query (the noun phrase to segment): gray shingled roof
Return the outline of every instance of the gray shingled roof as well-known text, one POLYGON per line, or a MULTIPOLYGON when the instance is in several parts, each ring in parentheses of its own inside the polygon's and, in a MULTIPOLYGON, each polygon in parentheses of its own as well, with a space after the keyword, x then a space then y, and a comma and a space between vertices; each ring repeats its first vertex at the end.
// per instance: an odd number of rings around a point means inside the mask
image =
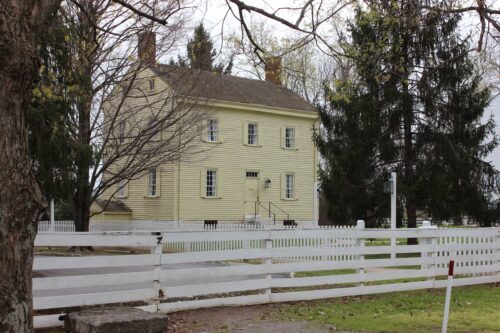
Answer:
POLYGON ((306 112, 315 112, 315 109, 306 101, 292 91, 282 86, 265 81, 251 79, 205 71, 188 68, 166 65, 157 65, 151 68, 156 74, 161 77, 180 95, 207 99, 260 105, 290 109, 306 112))
POLYGON ((107 212, 132 212, 132 211, 126 204, 121 201, 111 201, 99 200, 95 200, 95 203, 102 209, 107 212))

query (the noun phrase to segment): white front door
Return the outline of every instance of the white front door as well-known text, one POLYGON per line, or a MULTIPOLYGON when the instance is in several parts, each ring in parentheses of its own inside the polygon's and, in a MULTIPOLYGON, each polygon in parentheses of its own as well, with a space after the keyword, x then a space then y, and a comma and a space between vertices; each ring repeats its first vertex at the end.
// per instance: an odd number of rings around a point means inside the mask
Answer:
MULTIPOLYGON (((259 200, 259 180, 257 172, 246 172, 244 197, 245 203, 245 215, 253 215, 256 211, 256 207, 255 203, 259 200)), ((257 215, 258 213, 258 205, 257 207, 257 215)))

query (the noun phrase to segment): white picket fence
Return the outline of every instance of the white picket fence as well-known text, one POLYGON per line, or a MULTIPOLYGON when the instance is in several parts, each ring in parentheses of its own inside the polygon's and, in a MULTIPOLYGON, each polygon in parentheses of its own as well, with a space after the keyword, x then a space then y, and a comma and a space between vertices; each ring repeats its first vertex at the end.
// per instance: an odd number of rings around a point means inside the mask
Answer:
POLYGON ((38 224, 38 232, 75 232, 75 226, 73 221, 69 220, 61 220, 59 221, 53 221, 56 222, 52 225, 51 226, 51 221, 40 221, 38 224))
MULTIPOLYGON (((162 232, 179 230, 184 231, 221 230, 280 230, 285 228, 309 229, 315 227, 311 221, 305 221, 300 223, 296 226, 291 227, 283 226, 282 222, 275 224, 245 224, 237 221, 230 223, 225 222, 217 225, 206 225, 202 222, 198 221, 176 221, 154 220, 112 220, 108 221, 89 221, 89 232, 125 231, 132 232, 149 232, 158 231, 162 232)), ((61 221, 57 220, 52 226, 50 221, 39 221, 38 228, 38 232, 75 232, 74 222, 67 220, 61 221)), ((351 226, 317 226, 317 228, 324 228, 328 229, 335 228, 354 228, 351 226)))
POLYGON ((150 254, 138 255, 112 255, 73 257, 35 257, 33 270, 42 275, 33 279, 34 310, 52 310, 54 314, 35 315, 35 327, 60 326, 59 315, 71 307, 130 302, 148 311, 168 312, 205 307, 228 305, 242 305, 307 300, 408 290, 445 287, 446 264, 453 258, 456 263, 454 286, 500 282, 500 228, 454 229, 392 229, 319 229, 219 231, 171 231, 153 235, 137 235, 133 233, 41 233, 36 237, 35 246, 42 247, 52 246, 136 247, 150 247, 150 254), (410 237, 419 239, 419 245, 390 245, 390 238, 405 239, 410 237), (189 244, 182 252, 164 251, 165 244, 189 244), (299 273, 294 278, 292 272, 313 272, 328 271, 329 275, 307 276, 299 273), (217 250, 212 246, 197 249, 192 244, 219 244, 217 250))

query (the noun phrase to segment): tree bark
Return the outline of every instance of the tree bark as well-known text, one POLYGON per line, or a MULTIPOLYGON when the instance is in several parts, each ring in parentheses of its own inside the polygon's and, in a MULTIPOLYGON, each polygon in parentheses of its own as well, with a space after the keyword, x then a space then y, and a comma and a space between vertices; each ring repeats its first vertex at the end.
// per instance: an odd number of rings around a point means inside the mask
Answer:
POLYGON ((28 133, 26 123, 26 112, 31 96, 32 85, 38 70, 36 47, 36 38, 46 19, 57 8, 58 2, 46 0, 18 1, 0 0, 0 253, 0 332, 20 333, 33 331, 32 314, 32 279, 33 245, 37 230, 37 222, 44 208, 43 195, 32 171, 28 150, 28 133))
POLYGON ((92 83, 93 67, 95 63, 95 47, 94 40, 96 39, 94 27, 88 22, 89 16, 93 22, 97 22, 98 20, 96 11, 98 7, 91 2, 84 4, 85 12, 79 12, 79 30, 80 38, 85 42, 85 46, 81 46, 78 50, 78 61, 79 59, 78 74, 82 93, 77 103, 78 113, 78 128, 77 139, 79 143, 80 154, 79 154, 76 162, 77 168, 77 188, 73 200, 73 207, 75 226, 77 232, 89 231, 89 220, 92 189, 89 178, 90 174, 90 169, 93 163, 91 140, 91 128, 92 92, 93 88, 92 83))

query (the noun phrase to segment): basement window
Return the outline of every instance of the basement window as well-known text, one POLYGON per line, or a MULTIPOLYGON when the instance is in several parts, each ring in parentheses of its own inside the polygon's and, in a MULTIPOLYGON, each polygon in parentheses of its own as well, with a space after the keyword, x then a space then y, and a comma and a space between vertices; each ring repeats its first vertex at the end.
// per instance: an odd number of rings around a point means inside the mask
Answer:
POLYGON ((217 227, 217 225, 218 221, 216 220, 204 220, 204 229, 216 229, 217 227))

